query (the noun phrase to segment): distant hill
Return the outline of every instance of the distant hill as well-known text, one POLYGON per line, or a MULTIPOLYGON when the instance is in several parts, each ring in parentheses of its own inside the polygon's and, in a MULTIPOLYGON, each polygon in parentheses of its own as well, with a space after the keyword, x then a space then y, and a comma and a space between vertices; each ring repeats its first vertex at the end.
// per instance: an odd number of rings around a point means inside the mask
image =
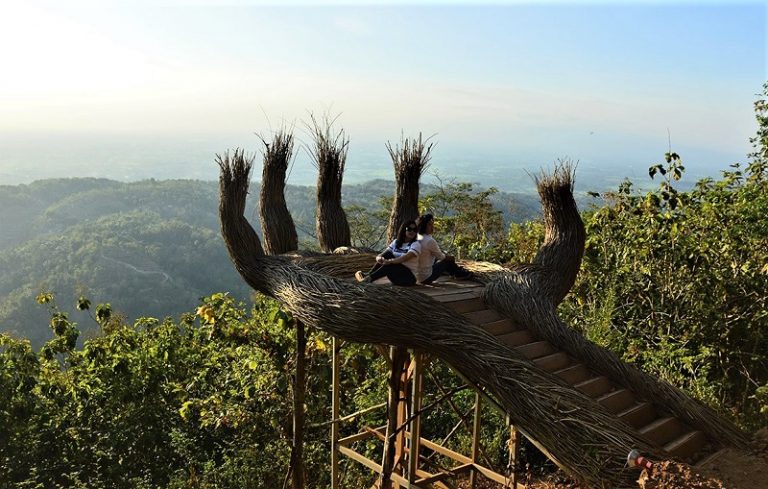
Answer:
MULTIPOLYGON (((145 181, 126 183, 105 179, 44 179, 27 185, 0 186, 0 331, 13 331, 39 345, 50 337, 47 310, 35 303, 34 296, 43 289, 55 292, 59 303, 86 331, 92 322, 86 314, 71 310, 78 295, 88 295, 94 302, 110 301, 115 310, 133 320, 139 314, 161 317, 190 310, 200 297, 218 291, 228 291, 241 300, 249 299, 250 291, 233 269, 219 232, 217 182, 187 180, 145 181)), ((314 187, 287 186, 286 198, 303 242, 313 241, 315 194, 314 187)), ((344 186, 344 204, 378 208, 381 196, 392 196, 394 182, 376 180, 369 183, 344 186)), ((535 196, 500 193, 494 196, 494 202, 508 220, 524 220, 539 212, 535 196)), ((260 186, 256 183, 252 188, 246 213, 256 229, 260 229, 256 203, 260 186)))

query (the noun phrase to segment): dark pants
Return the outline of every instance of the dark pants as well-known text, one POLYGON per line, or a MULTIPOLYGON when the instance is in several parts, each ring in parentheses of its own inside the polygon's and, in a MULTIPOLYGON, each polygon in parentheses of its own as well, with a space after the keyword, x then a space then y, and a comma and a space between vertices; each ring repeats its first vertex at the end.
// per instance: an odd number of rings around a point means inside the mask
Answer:
MULTIPOLYGON (((395 257, 392 251, 388 249, 379 256, 381 256, 385 259, 394 259, 395 257)), ((372 266, 367 275, 371 275, 373 274, 383 266, 383 265, 377 262, 372 266)), ((385 275, 380 275, 376 278, 380 278, 384 276, 385 275)))
MULTIPOLYGON (((411 286, 416 284, 416 279, 411 270, 404 265, 400 264, 385 264, 383 265, 378 263, 371 268, 368 277, 370 281, 374 281, 385 276, 395 285, 402 286, 411 286)), ((388 250, 381 255, 386 259, 390 259, 395 258, 392 252, 388 250)))
POLYGON ((432 268, 432 274, 426 280, 422 281, 422 284, 429 284, 446 272, 452 276, 459 278, 465 278, 471 275, 471 272, 459 266, 452 260, 450 261, 442 260, 435 263, 432 268))

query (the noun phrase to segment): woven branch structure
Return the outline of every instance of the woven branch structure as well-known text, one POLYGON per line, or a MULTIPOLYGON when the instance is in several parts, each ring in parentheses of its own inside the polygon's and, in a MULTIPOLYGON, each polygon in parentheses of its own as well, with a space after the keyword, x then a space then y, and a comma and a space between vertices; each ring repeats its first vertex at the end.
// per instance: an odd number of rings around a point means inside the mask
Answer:
POLYGON ((298 250, 298 239, 293 220, 287 206, 284 194, 286 173, 294 151, 294 138, 292 133, 282 129, 274 134, 270 142, 262 138, 264 146, 263 163, 260 197, 260 219, 265 252, 272 255, 298 250))
MULTIPOLYGON (((256 290, 277 300, 300 321, 348 341, 391 345, 422 350, 450 364, 470 381, 486 389, 505 409, 516 426, 572 476, 591 487, 617 488, 632 487, 637 474, 625 465, 628 449, 637 448, 652 457, 663 457, 633 430, 592 400, 557 377, 538 368, 512 348, 501 343, 482 329, 433 299, 407 288, 372 286, 343 281, 315 271, 323 269, 321 257, 311 257, 295 263, 286 257, 265 256, 257 235, 243 214, 251 169, 250 164, 240 151, 231 157, 227 154, 218 159, 220 167, 220 215, 223 237, 236 268, 246 282, 256 290)), ((532 300, 530 314, 540 323, 558 322, 551 300, 532 300)), ((342 259, 345 265, 366 257, 338 255, 328 261, 342 259)), ((485 277, 510 274, 493 269, 485 277)))
POLYGON ((702 431, 727 446, 746 447, 749 439, 738 428, 709 408, 663 380, 655 378, 624 362, 615 354, 592 343, 579 333, 563 323, 556 314, 556 308, 574 284, 583 253, 585 233, 573 196, 573 173, 570 165, 566 164, 557 167, 553 175, 537 178, 537 185, 544 211, 545 229, 544 243, 532 264, 515 267, 512 271, 491 274, 484 291, 484 299, 487 304, 534 332, 540 337, 641 396, 663 407, 679 419, 702 431))
POLYGON ((332 128, 334 121, 327 118, 320 122, 313 116, 308 127, 314 140, 313 161, 318 170, 316 231, 320 247, 326 253, 333 252, 337 247, 351 247, 351 236, 348 221, 342 205, 341 188, 349 141, 342 129, 335 133, 332 128))
POLYGON ((419 193, 419 180, 428 166, 434 144, 425 144, 420 133, 418 138, 402 138, 400 145, 393 146, 389 142, 386 146, 394 165, 396 188, 387 231, 388 241, 395 239, 400 226, 404 221, 415 220, 419 217, 418 205, 419 193))

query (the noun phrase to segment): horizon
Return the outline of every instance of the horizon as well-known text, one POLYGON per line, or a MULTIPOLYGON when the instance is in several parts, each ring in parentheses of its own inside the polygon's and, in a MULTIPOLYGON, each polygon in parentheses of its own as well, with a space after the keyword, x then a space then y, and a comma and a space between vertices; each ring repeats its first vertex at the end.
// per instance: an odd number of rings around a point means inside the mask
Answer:
MULTIPOLYGON (((756 127, 752 105, 766 78, 766 3, 642 2, 608 4, 499 2, 478 6, 464 2, 405 4, 393 1, 352 5, 348 3, 294 2, 282 7, 270 2, 168 2, 161 5, 81 2, 66 4, 36 1, 0 8, 0 35, 9 76, 0 81, 0 184, 14 184, 67 176, 95 176, 127 181, 155 178, 217 179, 214 155, 236 147, 258 152, 257 134, 267 135, 282 124, 294 125, 298 143, 308 143, 303 125, 309 113, 339 115, 338 125, 351 137, 345 182, 358 183, 376 178, 392 179, 391 164, 383 143, 422 133, 437 141, 431 166, 443 175, 515 192, 528 175, 564 156, 579 162, 579 185, 604 176, 612 181, 640 178, 670 148, 681 155, 692 179, 716 175, 734 162, 745 162, 756 127)), ((313 184, 316 172, 300 148, 288 184, 313 184)))

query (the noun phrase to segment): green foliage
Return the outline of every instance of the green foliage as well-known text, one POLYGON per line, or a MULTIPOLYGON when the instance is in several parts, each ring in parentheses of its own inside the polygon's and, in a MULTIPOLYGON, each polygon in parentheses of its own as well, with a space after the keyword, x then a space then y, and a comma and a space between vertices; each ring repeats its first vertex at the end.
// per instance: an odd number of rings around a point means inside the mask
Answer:
POLYGON ((503 212, 494 207, 490 198, 499 191, 495 188, 476 191, 471 183, 458 183, 451 180, 445 184, 441 181, 437 188, 423 196, 420 202, 420 208, 435 215, 435 235, 443 248, 461 258, 476 259, 487 254, 500 240, 503 234, 503 212))
POLYGON ((677 153, 667 153, 664 164, 651 166, 649 175, 661 174, 665 179, 656 190, 642 194, 633 193, 629 184, 604 196, 606 204, 584 216, 588 239, 581 273, 572 293, 562 307, 565 316, 592 340, 618 352, 627 360, 687 390, 706 402, 727 408, 743 424, 765 425, 766 420, 759 414, 763 407, 758 388, 768 383, 768 299, 765 286, 768 281, 768 226, 764 218, 768 210, 768 187, 765 180, 765 168, 751 163, 744 173, 737 163, 718 181, 702 180, 689 192, 679 192, 672 184, 682 176, 684 168, 677 153))

